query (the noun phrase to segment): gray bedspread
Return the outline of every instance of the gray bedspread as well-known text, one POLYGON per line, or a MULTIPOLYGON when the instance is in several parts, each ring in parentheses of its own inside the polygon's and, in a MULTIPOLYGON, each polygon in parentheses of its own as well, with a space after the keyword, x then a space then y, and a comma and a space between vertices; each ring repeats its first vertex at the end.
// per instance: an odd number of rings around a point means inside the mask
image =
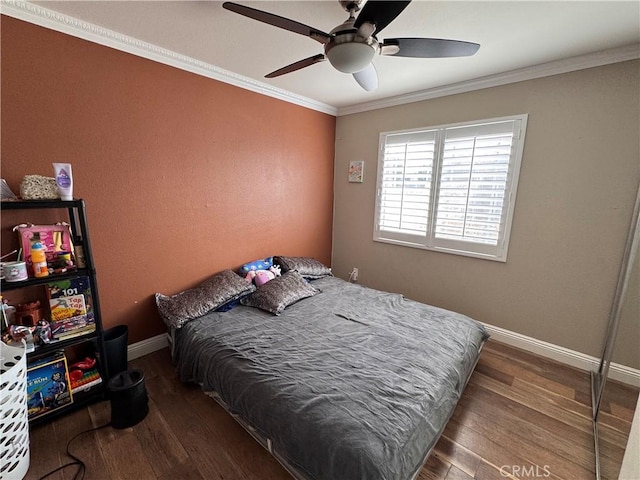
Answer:
POLYGON ((200 383, 205 391, 215 391, 231 411, 271 441, 275 451, 308 478, 316 480, 406 480, 414 475, 435 443, 454 409, 477 359, 481 345, 488 336, 480 324, 462 315, 406 299, 402 296, 370 289, 332 277, 312 281, 323 292, 290 306, 278 317, 254 308, 239 306, 227 312, 215 312, 191 321, 177 332, 174 355, 181 380, 200 383))

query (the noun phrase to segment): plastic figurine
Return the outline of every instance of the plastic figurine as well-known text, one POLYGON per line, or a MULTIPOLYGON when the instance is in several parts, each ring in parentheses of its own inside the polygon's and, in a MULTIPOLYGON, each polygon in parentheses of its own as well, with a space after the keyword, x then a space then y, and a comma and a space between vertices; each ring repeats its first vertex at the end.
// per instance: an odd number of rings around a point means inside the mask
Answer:
POLYGON ((40 320, 37 324, 34 334, 38 338, 40 343, 44 343, 46 344, 51 342, 52 336, 51 328, 49 323, 45 320, 40 320))

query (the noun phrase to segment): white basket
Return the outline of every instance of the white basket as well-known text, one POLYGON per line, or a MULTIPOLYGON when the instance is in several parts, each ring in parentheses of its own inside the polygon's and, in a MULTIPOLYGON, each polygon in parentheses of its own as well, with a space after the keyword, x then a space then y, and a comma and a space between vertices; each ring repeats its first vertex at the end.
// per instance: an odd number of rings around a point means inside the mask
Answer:
POLYGON ((24 342, 21 347, 9 346, 0 341, 0 480, 21 480, 26 475, 30 462, 28 412, 27 407, 27 376, 26 353, 24 342))

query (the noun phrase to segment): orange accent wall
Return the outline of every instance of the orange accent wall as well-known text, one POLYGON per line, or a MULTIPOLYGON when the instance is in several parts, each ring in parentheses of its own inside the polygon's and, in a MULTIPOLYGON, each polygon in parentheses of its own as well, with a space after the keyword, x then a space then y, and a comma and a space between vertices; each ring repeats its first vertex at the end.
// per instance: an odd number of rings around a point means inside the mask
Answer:
MULTIPOLYGON (((16 194, 24 174, 53 175, 52 162, 67 162, 73 164, 74 196, 86 200, 91 240, 95 257, 105 329, 118 324, 128 324, 131 343, 165 332, 155 309, 153 293, 173 294, 194 285, 217 271, 270 255, 310 255, 329 265, 331 258, 335 124, 334 117, 4 16, 1 20, 1 146, 2 174, 16 194)), ((2 215, 2 253, 8 252, 15 240, 9 228, 19 221, 42 222, 33 212, 20 212, 21 218, 2 215)))

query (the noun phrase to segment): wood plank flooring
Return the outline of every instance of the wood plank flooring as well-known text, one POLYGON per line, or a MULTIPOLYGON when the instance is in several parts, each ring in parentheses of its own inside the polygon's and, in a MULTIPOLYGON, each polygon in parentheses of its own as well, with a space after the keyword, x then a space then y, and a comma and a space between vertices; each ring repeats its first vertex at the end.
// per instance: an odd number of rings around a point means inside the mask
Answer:
MULTIPOLYGON (((493 341, 488 341, 478 365, 443 435, 419 476, 419 480, 490 480, 547 478, 553 480, 593 479, 595 469, 591 418, 589 374, 493 341)), ((197 386, 180 383, 175 376, 168 351, 164 349, 131 362, 131 368, 141 368, 145 373, 150 409, 148 417, 133 428, 118 430, 108 427, 83 435, 73 442, 71 452, 87 463, 85 479, 164 480, 216 479, 237 480, 284 480, 292 478, 266 451, 213 400, 203 394, 197 386)), ((80 431, 107 423, 110 417, 109 402, 102 402, 32 429, 31 434, 31 466, 26 478, 34 480, 70 460, 65 451, 67 441, 80 431)), ((599 424, 602 476, 606 479, 617 479, 639 391, 609 380, 599 424)), ((71 467, 48 478, 59 480, 74 478, 76 467, 71 467)))

